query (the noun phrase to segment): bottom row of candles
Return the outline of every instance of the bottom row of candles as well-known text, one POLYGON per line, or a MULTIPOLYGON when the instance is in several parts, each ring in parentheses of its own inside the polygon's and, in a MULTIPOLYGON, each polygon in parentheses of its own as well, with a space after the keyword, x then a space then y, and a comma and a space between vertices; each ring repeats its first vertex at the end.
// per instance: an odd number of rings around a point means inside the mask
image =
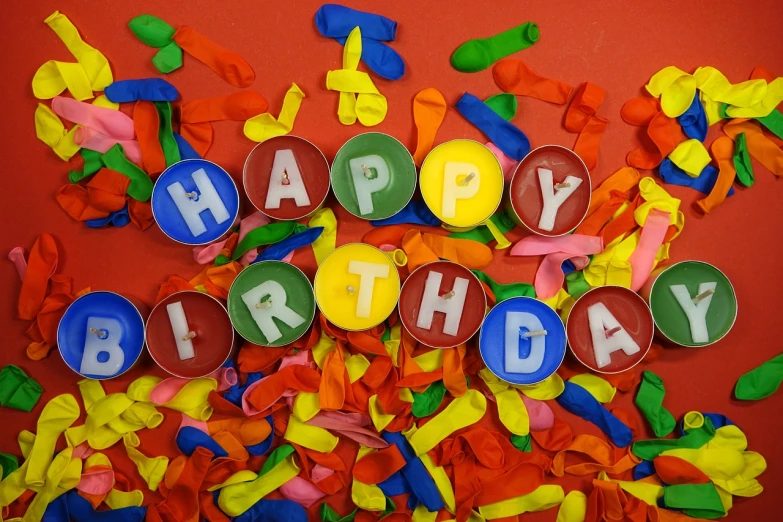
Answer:
POLYGON ((75 300, 66 311, 58 327, 58 346, 66 365, 84 377, 106 380, 128 371, 142 355, 145 344, 153 360, 166 371, 178 377, 195 378, 212 374, 230 357, 235 344, 235 333, 257 345, 278 347, 292 343, 305 334, 315 318, 316 308, 335 326, 352 331, 367 330, 384 322, 397 307, 402 326, 421 344, 439 349, 461 345, 478 333, 478 346, 485 365, 499 378, 510 383, 526 385, 541 382, 554 373, 563 362, 568 346, 577 360, 596 372, 617 373, 630 369, 644 358, 656 334, 679 346, 706 346, 723 338, 733 326, 737 312, 737 300, 730 280, 717 268, 701 261, 684 261, 655 272, 639 293, 614 285, 593 288, 578 298, 564 319, 545 303, 530 297, 515 297, 502 301, 487 311, 487 298, 479 279, 464 266, 448 261, 433 261, 414 270, 401 287, 397 267, 389 254, 370 245, 356 243, 339 247, 320 264, 313 284, 296 266, 280 261, 264 261, 249 266, 239 274, 230 289, 226 307, 210 295, 195 291, 176 292, 157 303, 145 322, 138 308, 123 296, 109 292, 91 292, 75 300))

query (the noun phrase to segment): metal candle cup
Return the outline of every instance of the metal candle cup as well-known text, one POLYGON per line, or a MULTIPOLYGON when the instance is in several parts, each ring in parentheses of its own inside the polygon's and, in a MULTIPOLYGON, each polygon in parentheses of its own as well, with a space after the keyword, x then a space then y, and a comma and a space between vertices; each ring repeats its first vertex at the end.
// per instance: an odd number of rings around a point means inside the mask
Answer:
POLYGON ((509 188, 506 205, 510 216, 533 233, 547 237, 557 237, 571 232, 583 221, 589 208, 592 188, 588 170, 579 156, 569 149, 556 145, 545 145, 532 150, 516 167, 509 188), (545 216, 544 190, 548 190, 555 198, 547 205, 555 211, 553 220, 550 212, 545 216), (558 190, 567 190, 571 193, 555 208, 558 190), (542 182, 551 183, 552 187, 542 186, 542 182))
POLYGON ((570 311, 566 325, 569 347, 576 358, 587 368, 600 373, 611 374, 623 372, 633 367, 641 361, 650 349, 654 330, 652 316, 644 299, 630 289, 617 286, 604 286, 591 289, 577 299, 570 311))
POLYGON ((154 307, 147 320, 145 337, 148 350, 152 358, 159 366, 172 375, 182 378, 191 379, 209 375, 221 367, 230 356, 234 345, 234 330, 225 307, 215 298, 205 293, 194 291, 184 291, 171 294, 162 300, 154 307), (189 353, 183 354, 186 349, 189 353))
POLYGON ((243 184, 249 200, 259 211, 273 219, 282 220, 296 220, 306 217, 320 208, 327 197, 330 185, 330 168, 325 156, 314 144, 300 137, 288 135, 271 138, 255 146, 248 155, 243 170, 243 184))
POLYGON ((145 325, 139 310, 130 300, 116 293, 96 290, 78 298, 67 308, 58 325, 57 338, 58 349, 65 362, 71 369, 82 377, 100 380, 114 378, 128 371, 138 360, 143 350, 145 333, 145 325))
POLYGON ((421 266, 412 272, 405 281, 401 289, 398 307, 400 320, 408 332, 420 343, 435 348, 449 348, 465 343, 481 328, 486 308, 486 295, 479 280, 470 270, 459 264, 447 261, 435 261, 421 266), (423 318, 425 323, 419 326, 423 318), (440 281, 436 288, 435 281, 440 281))

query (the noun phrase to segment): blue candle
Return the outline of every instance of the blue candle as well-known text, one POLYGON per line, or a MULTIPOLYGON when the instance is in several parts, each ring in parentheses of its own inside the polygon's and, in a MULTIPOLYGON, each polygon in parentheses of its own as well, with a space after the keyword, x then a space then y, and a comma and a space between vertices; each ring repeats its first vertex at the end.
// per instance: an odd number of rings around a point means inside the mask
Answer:
POLYGON ((201 245, 210 243, 220 238, 228 232, 235 223, 239 210, 239 195, 236 185, 230 175, 223 169, 214 163, 201 159, 191 159, 178 162, 169 167, 160 175, 153 189, 151 203, 154 219, 165 234, 178 242, 190 245, 201 245))
POLYGON ((556 372, 564 359, 566 348, 566 338, 564 325, 558 315, 548 306, 542 302, 528 297, 515 297, 501 302, 494 306, 487 315, 481 328, 479 340, 480 353, 489 370, 499 378, 512 384, 527 385, 539 383, 556 372))
POLYGON ((108 379, 121 375, 131 368, 140 356, 143 348, 145 331, 143 318, 137 308, 127 298, 111 292, 100 291, 87 294, 77 299, 68 307, 59 324, 57 334, 58 349, 67 365, 81 376, 94 379, 108 379))

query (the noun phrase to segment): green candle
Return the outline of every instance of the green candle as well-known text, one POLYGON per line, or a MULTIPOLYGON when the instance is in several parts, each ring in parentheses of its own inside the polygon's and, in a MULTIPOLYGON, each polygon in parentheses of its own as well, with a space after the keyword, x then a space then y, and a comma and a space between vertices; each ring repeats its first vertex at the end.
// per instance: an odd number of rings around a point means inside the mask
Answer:
POLYGON ((413 196, 416 184, 416 168, 412 157, 404 145, 394 138, 382 133, 371 132, 358 135, 347 141, 340 149, 335 157, 331 171, 331 184, 336 197, 341 205, 357 217, 370 220, 385 219, 396 214, 406 206, 413 196))
POLYGON ((733 286, 725 275, 717 268, 707 263, 698 261, 684 261, 673 265, 663 270, 654 281, 649 291, 649 302, 656 326, 662 335, 677 344, 684 346, 705 346, 718 341, 728 333, 734 324, 737 313, 737 301, 733 286))
POLYGON ((295 266, 281 261, 263 261, 251 265, 242 271, 236 278, 229 291, 227 306, 232 324, 239 334, 250 342, 264 346, 281 346, 289 344, 300 338, 309 329, 315 314, 315 303, 312 285, 304 273, 295 266))

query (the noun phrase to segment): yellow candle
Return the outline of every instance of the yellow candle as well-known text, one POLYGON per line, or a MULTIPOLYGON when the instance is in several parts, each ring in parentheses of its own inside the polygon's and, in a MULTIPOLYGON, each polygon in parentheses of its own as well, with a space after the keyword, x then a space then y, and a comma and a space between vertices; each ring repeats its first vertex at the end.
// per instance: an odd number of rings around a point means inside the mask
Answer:
POLYGON ((495 155, 485 145, 471 140, 460 139, 443 143, 432 150, 423 163, 420 174, 420 188, 425 202, 431 211, 444 223, 457 227, 471 227, 484 223, 497 209, 502 197, 504 181, 502 169, 495 155))
POLYGON ((329 321, 341 328, 353 331, 370 329, 385 320, 396 307, 400 290, 400 282, 397 268, 390 257, 384 252, 370 245, 354 243, 341 246, 332 252, 320 265, 316 274, 314 283, 315 297, 319 308, 329 321))

